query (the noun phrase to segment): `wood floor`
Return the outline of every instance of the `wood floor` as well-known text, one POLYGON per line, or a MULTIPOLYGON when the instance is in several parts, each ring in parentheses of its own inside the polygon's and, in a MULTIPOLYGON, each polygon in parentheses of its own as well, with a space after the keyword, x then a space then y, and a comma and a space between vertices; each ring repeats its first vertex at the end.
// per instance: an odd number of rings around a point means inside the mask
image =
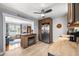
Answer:
POLYGON ((10 45, 10 44, 6 46, 6 51, 12 50, 16 48, 20 47, 20 43, 16 43, 18 44, 10 45))
POLYGON ((48 44, 41 42, 40 41, 33 45, 25 49, 24 49, 20 47, 13 49, 15 50, 10 50, 6 52, 4 56, 47 56, 48 55, 48 51, 49 52, 57 56, 57 55, 60 56, 58 55, 65 56, 73 56, 71 55, 75 56, 79 56, 79 45, 78 45, 74 42, 73 42, 66 40, 61 41, 63 40, 60 41, 60 40, 56 42, 51 44, 48 44))
POLYGON ((42 42, 37 42, 36 44, 29 47, 25 49, 24 49, 20 47, 13 50, 7 51, 4 56, 47 56, 48 54, 48 46, 50 45, 42 42))

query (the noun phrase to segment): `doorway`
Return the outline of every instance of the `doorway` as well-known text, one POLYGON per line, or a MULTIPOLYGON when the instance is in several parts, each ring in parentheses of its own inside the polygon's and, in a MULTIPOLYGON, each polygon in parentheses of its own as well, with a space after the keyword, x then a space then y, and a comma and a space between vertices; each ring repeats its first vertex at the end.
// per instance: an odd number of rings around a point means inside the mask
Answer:
POLYGON ((21 28, 20 24, 8 23, 6 23, 6 38, 5 36, 6 40, 6 50, 10 50, 14 49, 18 47, 20 47, 20 40, 21 42, 20 36, 21 32, 21 28))
POLYGON ((26 34, 27 32, 27 26, 31 26, 31 27, 34 31, 34 26, 33 28, 34 24, 34 21, 32 21, 19 17, 11 15, 7 16, 7 15, 4 16, 5 20, 5 26, 6 28, 5 33, 6 31, 5 38, 5 49, 6 51, 13 50, 19 47, 21 47, 20 43, 21 41, 21 37, 20 39, 21 35, 22 34, 26 34))

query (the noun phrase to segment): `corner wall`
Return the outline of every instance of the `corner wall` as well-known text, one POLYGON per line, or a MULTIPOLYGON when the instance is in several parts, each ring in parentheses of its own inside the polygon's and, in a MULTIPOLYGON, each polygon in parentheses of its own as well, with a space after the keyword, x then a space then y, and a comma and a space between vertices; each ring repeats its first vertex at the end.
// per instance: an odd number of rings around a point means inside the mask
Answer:
POLYGON ((38 20, 35 20, 34 23, 34 33, 36 33, 37 35, 37 41, 40 41, 38 39, 38 20))
POLYGON ((3 44, 4 39, 4 35, 3 37, 4 33, 4 29, 3 31, 4 27, 3 29, 4 23, 2 12, 0 12, 0 55, 3 55, 4 51, 3 47, 4 49, 4 44, 3 46, 4 42, 3 44))

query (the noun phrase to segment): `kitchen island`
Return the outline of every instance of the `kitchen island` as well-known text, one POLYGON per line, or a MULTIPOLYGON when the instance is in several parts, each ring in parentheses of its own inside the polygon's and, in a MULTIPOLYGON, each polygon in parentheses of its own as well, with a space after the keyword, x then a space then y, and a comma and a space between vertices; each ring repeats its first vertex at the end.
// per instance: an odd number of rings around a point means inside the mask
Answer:
POLYGON ((30 46, 31 45, 36 43, 36 34, 32 33, 34 34, 21 34, 21 46, 22 48, 26 48, 30 46))

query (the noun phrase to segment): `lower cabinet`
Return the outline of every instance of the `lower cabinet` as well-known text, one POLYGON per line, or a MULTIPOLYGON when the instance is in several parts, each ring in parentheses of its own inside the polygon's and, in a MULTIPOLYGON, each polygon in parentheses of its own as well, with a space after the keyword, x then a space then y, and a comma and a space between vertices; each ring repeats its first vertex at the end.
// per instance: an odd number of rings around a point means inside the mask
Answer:
POLYGON ((27 47, 36 43, 36 34, 31 34, 27 35, 21 35, 21 47, 23 48, 27 48, 27 47))

